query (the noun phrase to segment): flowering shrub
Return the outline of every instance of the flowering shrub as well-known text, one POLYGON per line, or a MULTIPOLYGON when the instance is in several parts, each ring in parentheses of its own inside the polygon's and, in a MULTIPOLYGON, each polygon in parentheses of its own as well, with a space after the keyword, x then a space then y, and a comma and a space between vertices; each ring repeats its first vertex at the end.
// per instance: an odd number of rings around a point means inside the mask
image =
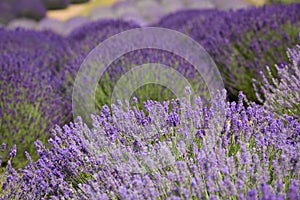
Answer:
MULTIPOLYGON (((126 22, 119 20, 100 20, 102 21, 92 22, 88 23, 74 30, 68 37, 74 49, 75 49, 78 56, 66 65, 67 70, 66 71, 70 72, 69 76, 70 82, 74 82, 80 66, 89 53, 93 49, 102 42, 110 37, 114 35, 122 32, 128 30, 141 27, 133 23, 126 22)), ((120 66, 112 65, 113 72, 112 74, 112 70, 106 70, 103 81, 99 80, 99 88, 97 91, 98 94, 96 96, 97 102, 95 102, 100 109, 105 104, 109 104, 110 95, 112 91, 113 85, 124 71, 124 70, 129 68, 133 65, 127 66, 122 65, 124 69, 122 71, 120 66)), ((73 88, 69 87, 68 93, 71 94, 73 88)), ((114 62, 120 62, 123 60, 121 58, 114 62)))
POLYGON ((106 18, 115 19, 122 19, 126 21, 134 21, 142 26, 149 26, 149 24, 156 23, 163 16, 178 11, 192 9, 196 9, 200 10, 207 9, 220 9, 224 10, 244 8, 248 7, 252 5, 242 0, 229 0, 225 1, 221 0, 141 0, 126 0, 124 1, 116 1, 110 6, 105 7, 99 6, 90 10, 88 15, 91 20, 108 19, 106 18))
POLYGON ((3 24, 5 24, 16 17, 16 13, 13 10, 13 4, 12 2, 14 1, 1 1, 0 4, 0 23, 3 27, 3 24))
POLYGON ((186 10, 181 10, 174 13, 171 13, 162 17, 157 25, 158 26, 166 28, 173 29, 183 32, 187 32, 186 22, 187 24, 187 22, 191 21, 196 18, 198 19, 198 23, 200 23, 200 19, 204 19, 211 14, 211 15, 215 15, 216 12, 218 12, 214 9, 205 9, 201 10, 195 9, 190 9, 186 10), (182 28, 186 29, 186 30, 181 30, 181 28, 182 28))
POLYGON ((9 157, 8 150, 16 143, 19 150, 16 158, 12 164, 16 167, 24 166, 26 159, 24 155, 25 150, 31 153, 35 161, 38 156, 34 152, 34 147, 33 143, 37 138, 45 142, 49 136, 49 132, 55 124, 64 124, 70 120, 71 112, 70 102, 64 94, 64 79, 66 73, 63 69, 64 63, 68 61, 66 57, 72 55, 71 51, 66 47, 67 43, 60 37, 47 33, 40 33, 18 29, 13 31, 0 30, 0 52, 1 68, 0 81, 0 141, 7 144, 5 150, 0 153, 2 164, 6 165, 9 157))
POLYGON ((14 19, 19 18, 27 18, 36 20, 40 20, 46 16, 47 9, 63 9, 67 7, 70 3, 82 3, 90 1, 88 0, 2 0, 0 3, 0 23, 4 23, 5 24, 14 19))
MULTIPOLYGON (((138 78, 134 73, 133 67, 142 65, 146 63, 158 63, 162 65, 169 67, 178 72, 182 76, 188 80, 196 94, 200 95, 204 98, 209 99, 209 95, 206 95, 208 91, 205 83, 203 79, 199 73, 189 62, 177 55, 163 50, 151 49, 143 49, 130 52, 115 60, 109 67, 99 81, 97 90, 96 91, 96 104, 100 110, 104 104, 110 104, 110 98, 116 85, 120 79, 124 76, 124 74, 132 72, 133 76, 131 79, 137 80, 138 78)), ((138 98, 140 102, 140 108, 143 109, 143 102, 147 100, 152 100, 161 101, 170 99, 175 96, 170 89, 153 84, 147 84, 138 89, 134 91, 134 95, 138 98)), ((181 81, 166 80, 166 84, 170 84, 177 85, 179 89, 181 81)), ((123 86, 124 89, 129 89, 132 84, 128 84, 123 86)), ((168 78, 161 75, 161 77, 154 77, 163 80, 168 78)), ((142 78, 146 80, 148 76, 145 74, 142 78)), ((151 65, 147 66, 150 68, 151 65)))
MULTIPOLYGON (((263 103, 268 108, 279 114, 283 114, 294 115, 299 118, 300 116, 300 68, 299 70, 300 62, 300 46, 298 46, 294 49, 288 50, 288 56, 290 60, 290 64, 278 66, 278 65, 275 66, 278 72, 278 78, 273 77, 270 71, 269 67, 267 67, 269 78, 263 75, 263 85, 261 85, 261 93, 257 93, 257 96, 261 103, 263 103), (259 94, 263 94, 263 98, 261 95, 259 94)), ((253 86, 257 89, 257 84, 253 86)))
POLYGON ((79 48, 79 52, 83 53, 81 52, 87 53, 90 51, 106 39, 114 35, 127 30, 141 27, 134 23, 126 22, 125 22, 121 20, 99 20, 101 21, 91 22, 86 24, 74 30, 68 37, 71 41, 73 43, 79 48))
POLYGON ((16 2, 12 5, 14 5, 14 12, 15 12, 17 17, 19 18, 26 17, 24 18, 29 18, 37 20, 39 20, 46 16, 46 9, 42 1, 38 0, 19 0, 15 1, 12 2, 16 2))
MULTIPOLYGON (((61 104, 61 98, 56 94, 51 91, 51 87, 46 87, 42 84, 38 84, 33 78, 32 80, 19 82, 0 82, 1 90, 1 100, 0 107, 1 111, 0 115, 1 117, 0 122, 1 142, 7 143, 7 148, 11 148, 13 144, 18 144, 19 151, 14 163, 13 163, 15 167, 21 167, 25 162, 24 151, 34 153, 33 141, 39 139, 45 142, 50 135, 46 133, 53 128, 53 124, 60 124, 65 117, 60 115, 62 111, 61 104)), ((5 165, 9 157, 7 150, 2 153, 1 151, 3 165, 5 165)), ((36 156, 34 156, 35 160, 36 156)))
MULTIPOLYGON (((180 11, 163 18, 156 26, 174 29, 187 34, 200 43, 214 59, 221 73, 231 100, 236 100, 238 91, 243 90, 250 100, 257 100, 252 84, 252 78, 262 78, 259 72, 264 69, 257 66, 264 66, 268 64, 272 66, 276 63, 281 63, 287 61, 287 57, 283 53, 287 47, 293 47, 298 41, 297 35, 300 30, 299 26, 300 18, 300 4, 294 4, 292 5, 275 5, 229 12, 214 10, 198 10, 180 11)), ((109 99, 118 78, 133 67, 150 61, 154 63, 161 63, 177 70, 182 70, 190 71, 190 74, 194 74, 192 79, 197 86, 199 82, 190 65, 178 56, 174 56, 167 52, 152 50, 143 50, 129 53, 114 61, 106 72, 103 79, 99 81, 96 97, 98 108, 101 108, 105 104, 110 104, 109 99)), ((69 66, 74 69, 75 76, 81 61, 80 57, 84 58, 86 54, 98 44, 113 35, 125 30, 133 29, 138 27, 136 24, 119 21, 105 20, 103 21, 90 23, 71 33, 69 37, 81 54, 77 60, 69 66)), ((151 96, 146 95, 150 93, 136 91, 136 96, 141 97, 142 101, 151 98, 158 100, 163 100, 165 96, 171 96, 169 91, 162 95, 162 88, 154 88, 151 84, 140 90, 153 92, 151 96)), ((275 69, 271 67, 272 74, 275 76, 275 69)))
POLYGON ((17 198, 45 198, 106 199, 181 199, 217 199, 221 198, 254 199, 258 198, 263 199, 299 199, 299 140, 295 140, 295 135, 299 134, 299 120, 290 117, 286 117, 289 123, 285 124, 282 120, 275 117, 273 113, 256 104, 246 107, 244 103, 245 97, 240 93, 239 102, 225 103, 226 93, 216 95, 210 108, 206 108, 199 97, 194 104, 190 104, 185 98, 180 101, 171 101, 172 108, 168 109, 168 102, 161 103, 150 101, 145 102, 146 113, 139 111, 137 107, 128 107, 124 111, 118 106, 112 106, 112 111, 105 105, 99 116, 93 116, 93 128, 88 128, 80 119, 61 128, 57 126, 53 131, 53 138, 49 140, 50 147, 45 146, 39 141, 34 142, 41 158, 36 162, 32 162, 28 154, 29 164, 18 173, 11 167, 10 162, 5 173, 7 178, 2 186, 4 199, 17 198), (225 105, 226 109, 226 118, 224 122, 216 111, 218 106, 225 105))
POLYGON ((178 15, 184 20, 177 22, 176 14, 171 15, 171 17, 164 18, 156 25, 174 29, 189 35, 202 45, 214 59, 222 75, 231 99, 236 99, 239 90, 243 90, 250 100, 256 100, 256 96, 252 84, 252 78, 256 78, 261 79, 260 71, 264 70, 263 66, 269 65, 274 76, 275 70, 274 65, 278 63, 283 63, 289 61, 284 53, 287 48, 295 46, 299 41, 298 34, 300 31, 300 4, 283 5, 282 4, 265 6, 258 8, 252 8, 226 12, 217 10, 207 11, 193 11, 196 13, 178 12, 178 15))
POLYGON ((42 18, 46 15, 46 9, 42 1, 38 0, 4 0, 0 2, 0 23, 2 24, 6 24, 11 20, 15 19, 16 18, 30 18, 36 20, 38 20, 42 18))
POLYGON ((192 65, 178 55, 155 49, 143 49, 127 53, 115 60, 98 83, 96 97, 99 114, 93 116, 93 126, 86 125, 81 118, 75 119, 71 122, 71 91, 78 68, 89 52, 101 42, 117 33, 139 27, 135 23, 118 20, 106 20, 87 24, 75 30, 67 37, 62 37, 49 32, 37 32, 18 29, 11 31, 0 29, 0 146, 0 165, 7 169, 0 168, 0 199, 200 199, 299 199, 300 162, 299 81, 299 64, 300 46, 289 50, 288 55, 283 54, 287 46, 292 47, 296 44, 299 30, 300 4, 276 5, 227 12, 212 10, 181 12, 169 15, 161 21, 159 26, 171 28, 185 33, 191 36, 207 49, 217 62, 225 80, 230 97, 235 97, 236 101, 226 103, 226 92, 212 95, 208 105, 205 98, 199 98, 191 102, 184 98, 179 100, 163 101, 165 97, 172 97, 169 93, 165 95, 151 85, 146 85, 142 91, 137 90, 131 102, 118 102, 118 105, 106 105, 113 88, 119 78, 134 66, 146 63, 158 63, 173 67, 188 78, 193 87, 201 85, 192 65), (238 93, 242 88, 251 99, 255 99, 255 91, 251 88, 252 78, 262 79, 263 84, 259 87, 263 94, 256 94, 263 106, 248 101, 243 93, 238 93), (259 73, 266 64, 272 66, 264 73, 259 73), (160 102, 149 100, 149 94, 155 96, 160 102), (48 144, 43 143, 48 139, 48 144))
MULTIPOLYGON (((203 89, 203 93, 207 92, 206 88, 203 83, 203 79, 199 73, 190 63, 180 56, 170 52, 158 49, 143 49, 126 53, 113 61, 108 67, 99 81, 97 90, 96 91, 96 104, 99 110, 105 104, 110 104, 111 96, 114 88, 120 79, 125 74, 132 71, 134 67, 150 63, 158 63, 172 68, 172 69, 177 71, 187 79, 192 85, 194 90, 203 89)), ((119 33, 124 30, 128 30, 138 28, 138 26, 132 23, 110 20, 104 20, 106 21, 94 22, 86 25, 81 29, 76 30, 68 37, 74 42, 76 47, 79 49, 80 55, 75 61, 68 66, 73 70, 73 76, 74 78, 77 74, 79 66, 87 53, 89 51, 101 42, 113 35, 119 33)), ((166 88, 151 84, 147 84, 135 91, 135 95, 139 98, 141 102, 151 99, 154 100, 165 100, 175 95, 171 91, 166 88)), ((117 46, 118 44, 113 44, 117 46)))

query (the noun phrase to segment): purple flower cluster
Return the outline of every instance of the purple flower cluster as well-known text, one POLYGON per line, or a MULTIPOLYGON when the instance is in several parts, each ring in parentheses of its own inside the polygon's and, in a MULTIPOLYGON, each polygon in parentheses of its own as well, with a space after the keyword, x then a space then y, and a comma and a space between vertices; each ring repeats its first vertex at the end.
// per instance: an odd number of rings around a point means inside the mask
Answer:
POLYGON ((240 90, 244 91, 248 98, 252 100, 256 100, 255 92, 252 86, 252 78, 257 78, 261 79, 260 70, 264 71, 264 67, 267 65, 271 66, 271 72, 275 71, 274 65, 278 63, 283 63, 289 61, 285 53, 286 49, 294 46, 299 43, 298 33, 300 32, 300 3, 287 5, 277 4, 265 6, 258 8, 252 8, 226 12, 216 10, 182 11, 163 18, 156 26, 170 28, 184 33, 192 37, 202 45, 214 59, 221 72, 231 99, 235 99, 240 90), (180 18, 185 20, 178 20, 180 18))
MULTIPOLYGON (((263 75, 263 83, 261 86, 261 92, 257 94, 258 99, 268 108, 276 112, 281 115, 286 114, 300 118, 300 56, 300 46, 298 46, 294 49, 289 49, 287 53, 290 60, 289 64, 280 66, 276 65, 276 69, 278 72, 278 78, 272 76, 272 73, 267 65, 268 76, 263 75), (262 93, 263 97, 260 95, 262 93)), ((257 85, 258 84, 254 84, 254 88, 257 90, 257 85)), ((258 81, 254 80, 254 83, 258 81)))
POLYGON ((52 199, 64 198, 69 199, 158 199, 206 199, 233 198, 242 199, 299 199, 299 171, 300 167, 299 156, 299 141, 294 140, 291 136, 300 132, 299 120, 288 117, 288 125, 262 106, 256 105, 246 106, 244 94, 240 93, 239 102, 225 103, 226 92, 217 95, 210 108, 206 108, 199 97, 193 105, 185 99, 170 102, 174 107, 170 110, 167 102, 162 103, 150 101, 145 102, 146 115, 142 115, 138 108, 127 105, 126 111, 117 106, 113 106, 111 111, 106 105, 98 116, 93 116, 93 128, 88 128, 80 119, 61 128, 57 126, 53 131, 53 137, 49 141, 50 147, 45 146, 39 141, 34 142, 41 159, 34 163, 29 157, 29 164, 18 173, 9 165, 6 172, 7 179, 2 186, 4 199, 18 198, 31 199, 46 197, 52 199), (226 107, 225 123, 214 110, 222 104, 226 107), (146 121, 142 124, 138 123, 141 117, 146 121))
POLYGON ((82 3, 90 1, 88 0, 2 0, 0 3, 0 24, 5 24, 12 20, 16 18, 27 18, 35 20, 39 20, 45 17, 46 15, 47 9, 63 9, 69 6, 70 3, 82 3))
MULTIPOLYGON (((190 102, 186 98, 159 102, 149 100, 142 103, 138 101, 139 96, 133 99, 135 106, 130 106, 130 102, 120 102, 116 105, 103 106, 118 79, 132 67, 146 63, 158 63, 171 66, 187 78, 195 86, 201 85, 199 77, 192 65, 178 55, 155 49, 144 49, 127 53, 114 61, 99 82, 96 97, 100 114, 92 116, 93 123, 91 127, 84 123, 84 117, 71 121, 71 91, 78 68, 88 53, 102 41, 122 31, 139 28, 138 24, 116 20, 105 20, 87 24, 73 31, 67 38, 48 32, 27 31, 20 29, 12 30, 0 29, 0 140, 2 145, 0 151, 0 165, 6 166, 5 172, 0 174, 0 199, 216 199, 300 199, 300 161, 299 80, 300 46, 293 48, 297 43, 300 21, 300 3, 291 5, 274 5, 237 11, 199 10, 177 12, 163 18, 157 26, 170 28, 188 34, 206 48, 216 61, 225 81, 230 97, 235 96, 236 101, 226 102, 226 91, 211 96, 211 102, 206 106, 207 99, 200 97, 190 102), (252 85, 252 78, 257 78, 263 82, 260 87, 261 93, 256 94, 262 105, 247 101, 254 99, 255 91, 247 87, 252 85), (267 63, 271 67, 266 70, 267 74, 262 72, 267 63), (284 53, 287 47, 291 47, 286 57, 284 53)), ((187 96, 192 91, 187 89, 187 96)))
POLYGON ((79 46, 80 52, 88 52, 90 51, 106 39, 110 37, 123 31, 129 30, 134 28, 138 28, 141 27, 134 23, 130 22, 125 22, 121 20, 100 20, 102 21, 91 22, 84 25, 74 30, 68 37, 72 42, 79 46))
POLYGON ((14 5, 14 9, 17 18, 29 18, 37 20, 39 20, 46 16, 46 11, 47 11, 43 3, 39 0, 16 0, 14 5))
MULTIPOLYGON (((213 9, 209 10, 195 10, 179 11, 163 17, 159 23, 153 26, 169 28, 182 32, 190 36, 202 45, 214 59, 221 73, 231 100, 237 100, 238 91, 244 91, 248 98, 253 101, 257 100, 252 83, 252 78, 263 79, 259 71, 265 71, 264 66, 269 65, 273 75, 276 76, 274 65, 289 62, 285 52, 288 47, 292 47, 299 43, 298 37, 300 21, 300 4, 292 4, 290 5, 271 5, 258 8, 251 8, 243 10, 225 12, 213 9)), ((118 20, 101 20, 103 21, 89 23, 79 28, 72 33, 68 37, 76 47, 80 55, 76 59, 69 67, 76 73, 86 54, 101 42, 113 35, 129 29, 140 27, 132 22, 125 22, 118 20)), ((114 78, 111 80, 104 80, 114 83, 113 79, 117 79, 119 74, 127 71, 130 67, 145 63, 149 60, 156 63, 158 62, 170 66, 176 61, 181 68, 189 69, 188 63, 184 62, 177 57, 172 56, 167 52, 149 50, 137 51, 124 55, 113 63, 110 67, 113 71, 109 72, 109 76, 114 78), (166 57, 167 62, 161 58, 166 57)), ((190 72, 195 78, 194 71, 190 72)))
POLYGON ((100 6, 92 9, 88 16, 91 20, 108 19, 106 18, 115 19, 122 19, 126 21, 133 21, 137 23, 142 26, 147 26, 152 23, 156 23, 161 17, 167 14, 182 10, 193 9, 219 9, 224 10, 244 8, 248 7, 252 4, 246 2, 242 0, 225 0, 227 1, 219 0, 124 0, 120 1, 117 1, 110 6, 105 6, 107 7, 100 6))
MULTIPOLYGON (((34 152, 33 142, 38 138, 45 142, 49 136, 48 132, 52 129, 55 124, 63 124, 69 121, 71 116, 70 109, 70 101, 64 93, 66 81, 67 72, 64 67, 68 60, 73 55, 68 43, 64 38, 47 32, 40 33, 32 31, 19 30, 9 31, 2 29, 0 31, 0 57, 1 63, 0 68, 1 72, 0 77, 0 140, 8 145, 6 149, 10 149, 16 143, 19 150, 16 161, 12 164, 17 167, 23 166, 26 159, 23 151, 34 152)), ((7 151, 0 153, 4 165, 8 161, 9 155, 7 151)))
POLYGON ((11 20, 15 18, 20 18, 24 17, 31 18, 37 20, 38 20, 46 16, 46 9, 42 1, 38 0, 4 0, 0 2, 0 23, 6 23, 11 20))

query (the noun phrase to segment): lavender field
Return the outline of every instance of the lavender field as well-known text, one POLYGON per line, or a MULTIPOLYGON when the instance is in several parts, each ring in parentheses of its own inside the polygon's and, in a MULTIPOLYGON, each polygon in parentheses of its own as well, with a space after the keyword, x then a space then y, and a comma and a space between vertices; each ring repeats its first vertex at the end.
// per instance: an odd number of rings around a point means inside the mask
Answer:
MULTIPOLYGON (((265 6, 255 7, 247 3, 239 7, 221 6, 221 1, 207 1, 200 6, 200 1, 177 0, 171 7, 167 0, 143 3, 128 0, 116 3, 109 8, 110 13, 104 16, 100 7, 85 17, 76 17, 66 22, 44 19, 34 22, 5 15, 9 21, 0 28, 0 199, 121 199, 164 199, 175 200, 179 199, 286 200, 300 200, 300 4, 289 1, 269 1, 265 6)), ((57 1, 48 2, 47 8, 36 8, 43 13, 38 18, 44 18, 45 10, 69 5, 70 1, 57 1)), ((72 0, 73 3, 87 2, 72 0)))

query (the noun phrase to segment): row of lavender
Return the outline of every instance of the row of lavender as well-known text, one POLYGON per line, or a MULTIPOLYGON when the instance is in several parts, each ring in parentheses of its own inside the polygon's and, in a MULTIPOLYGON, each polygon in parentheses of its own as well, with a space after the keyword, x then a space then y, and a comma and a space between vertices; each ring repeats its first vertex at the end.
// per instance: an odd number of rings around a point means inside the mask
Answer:
POLYGON ((68 19, 66 22, 50 18, 45 18, 38 22, 31 19, 22 18, 13 20, 8 23, 7 26, 12 29, 18 27, 39 30, 50 30, 63 35, 67 35, 79 26, 90 21, 105 19, 121 19, 127 21, 133 21, 141 26, 146 26, 152 23, 159 21, 160 18, 168 13, 170 13, 186 9, 212 9, 216 8, 222 10, 244 8, 251 5, 241 0, 230 0, 225 2, 221 0, 138 0, 140 1, 132 0, 123 0, 121 1, 117 1, 110 6, 99 6, 93 9, 85 16, 78 16, 68 19))
POLYGON ((126 20, 133 20, 142 25, 147 25, 158 21, 160 18, 168 13, 176 12, 177 11, 187 9, 215 9, 225 10, 243 8, 250 6, 250 4, 240 0, 230 0, 225 2, 220 0, 128 0, 124 1, 118 1, 110 7, 99 7, 92 10, 89 14, 89 18, 93 20, 97 19, 108 18, 120 18, 126 20))
MULTIPOLYGON (((272 72, 272 74, 276 76, 275 64, 281 65, 287 63, 288 59, 286 52, 287 48, 291 48, 298 44, 300 37, 299 32, 300 16, 299 14, 300 4, 293 4, 289 5, 279 5, 265 6, 261 8, 250 8, 245 10, 231 11, 230 12, 214 10, 196 10, 180 11, 176 13, 165 16, 161 21, 153 26, 167 28, 184 33, 191 37, 202 45, 205 49, 214 59, 221 73, 231 100, 235 100, 239 91, 243 91, 251 101, 255 101, 256 97, 254 89, 252 86, 252 78, 262 79, 260 72, 261 70, 266 72, 265 68, 268 64, 272 72)), ((103 20, 85 25, 70 34, 69 37, 78 48, 84 58, 91 48, 92 49, 108 37, 124 30, 139 27, 131 23, 128 24, 118 21, 103 20)), ((158 62, 170 66, 174 65, 174 59, 178 61, 181 68, 189 69, 192 68, 187 62, 173 55, 163 52, 151 50, 143 50, 134 52, 117 60, 112 64, 112 68, 117 65, 117 68, 125 68, 129 66, 135 66, 147 61, 158 62), (136 59, 130 59, 139 54, 145 58, 136 59), (126 59, 125 64, 120 64, 122 59, 126 59)), ((80 57, 76 62, 81 63, 80 57)))
POLYGON ((45 17, 46 15, 47 9, 63 9, 67 7, 71 3, 83 3, 88 1, 90 0, 4 0, 0 2, 0 24, 5 24, 12 20, 16 18, 27 18, 35 20, 39 20, 45 17))
MULTIPOLYGON (((108 107, 102 107, 108 100, 100 91, 96 102, 100 115, 93 118, 93 127, 89 128, 78 121, 54 130, 48 145, 43 146, 55 124, 63 125, 71 121, 71 97, 72 87, 77 70, 84 57, 100 42, 113 35, 122 31, 139 27, 138 25, 121 21, 106 20, 88 24, 66 37, 62 37, 48 32, 38 32, 21 30, 9 31, 1 28, 1 77, 0 81, 1 95, 0 113, 1 117, 0 126, 2 146, 2 165, 7 167, 1 195, 5 198, 23 198, 27 199, 46 198, 56 198, 111 199, 168 198, 172 199, 185 198, 208 198, 217 199, 221 197, 240 199, 246 198, 299 199, 299 104, 300 75, 299 70, 299 47, 295 47, 299 40, 300 4, 276 5, 237 11, 225 12, 216 10, 179 12, 163 18, 157 26, 170 28, 186 33, 203 45, 216 61, 223 76, 230 99, 239 103, 226 103, 226 121, 221 130, 214 125, 221 122, 213 108, 205 108, 198 99, 195 109, 183 99, 179 104, 171 101, 172 109, 168 110, 167 103, 160 104, 149 101, 145 104, 144 112, 137 107, 131 107, 125 112, 114 106, 112 117, 108 107), (156 149, 159 155, 169 155, 161 158, 166 165, 159 168, 151 156, 147 162, 143 162, 138 158, 145 157, 149 149, 156 149), (24 151, 28 151, 35 161, 37 157, 32 144, 35 139, 40 139, 34 143, 40 158, 35 162, 26 154, 28 165, 17 173, 11 166, 19 167, 25 164, 24 151), (263 95, 255 94, 252 77, 264 82, 263 95), (280 79, 268 79, 259 73, 266 65, 270 66, 270 75, 277 75, 280 79), (249 99, 264 102, 264 106, 253 103, 243 104, 244 96, 237 92, 242 89, 249 99), (121 152, 128 152, 125 159, 121 152), (288 47, 294 48, 286 54, 288 47), (173 156, 173 161, 167 160, 173 156)), ((155 51, 146 49, 127 54, 112 63, 107 73, 107 79, 100 80, 99 91, 106 89, 105 95, 111 94, 111 88, 100 88, 109 81, 113 87, 117 78, 131 67, 146 62, 160 62, 176 68, 191 69, 189 63, 167 52, 155 51), (180 64, 174 66, 174 60, 180 64)), ((219 105, 225 94, 213 100, 212 105, 219 105)))

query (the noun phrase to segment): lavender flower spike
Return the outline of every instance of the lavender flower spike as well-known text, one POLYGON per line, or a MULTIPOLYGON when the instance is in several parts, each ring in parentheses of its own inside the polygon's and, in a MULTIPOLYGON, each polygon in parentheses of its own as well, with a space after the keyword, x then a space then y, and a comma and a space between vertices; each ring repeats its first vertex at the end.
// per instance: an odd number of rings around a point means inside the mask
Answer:
POLYGON ((266 67, 268 72, 267 76, 262 73, 263 79, 263 83, 260 87, 262 95, 258 92, 257 81, 254 79, 253 85, 256 91, 257 98, 269 109, 274 111, 279 114, 287 114, 293 116, 300 117, 300 45, 298 45, 293 49, 288 49, 287 54, 289 58, 290 62, 289 64, 280 66, 278 65, 275 66, 278 73, 278 78, 275 78, 272 74, 268 66, 266 67), (265 100, 264 102, 263 97, 265 100))

